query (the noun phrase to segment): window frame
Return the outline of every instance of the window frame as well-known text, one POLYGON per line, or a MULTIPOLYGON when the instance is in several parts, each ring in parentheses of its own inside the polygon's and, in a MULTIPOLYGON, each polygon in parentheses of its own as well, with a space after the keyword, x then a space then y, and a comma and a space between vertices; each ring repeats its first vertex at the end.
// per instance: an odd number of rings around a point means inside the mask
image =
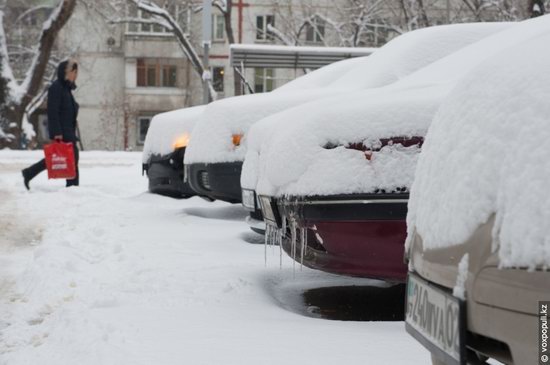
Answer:
MULTIPOLYGON (((125 32, 128 35, 156 36, 161 36, 168 37, 173 36, 173 33, 169 30, 159 25, 138 23, 126 23, 125 32), (154 31, 155 27, 159 27, 161 29, 158 31, 154 31), (143 30, 148 29, 150 30, 143 30)), ((126 8, 126 14, 131 18, 148 19, 152 16, 142 10, 134 7, 130 3, 126 8), (130 10, 135 10, 137 14, 130 14, 133 12, 130 10)), ((180 4, 173 4, 174 9, 168 9, 175 21, 179 24, 180 22, 180 4)), ((187 28, 186 26, 181 28, 187 28)))
POLYGON ((151 121, 153 117, 152 115, 151 115, 142 114, 137 117, 137 124, 136 122, 137 127, 136 144, 140 146, 144 145, 144 144, 148 130, 150 126, 151 121), (145 121, 146 119, 148 124, 142 139, 142 122, 145 121))
POLYGON ((254 68, 254 93, 264 93, 273 91, 276 87, 275 70, 274 68, 254 68), (257 83, 258 79, 260 79, 262 83, 257 83), (261 90, 257 87, 261 85, 261 90), (261 71, 261 75, 259 75, 259 71, 261 71), (269 86, 268 84, 272 84, 269 86))
POLYGON ((225 81, 225 67, 223 66, 215 66, 213 67, 212 68, 212 85, 215 91, 218 92, 224 92, 225 86, 224 87, 225 81), (216 70, 221 70, 221 87, 219 88, 216 87, 217 83, 216 82, 216 74, 217 76, 216 70))
POLYGON ((269 32, 267 28, 268 24, 275 26, 275 16, 271 14, 266 14, 262 15, 256 15, 256 41, 262 41, 266 42, 275 40, 273 34, 269 32))
POLYGON ((177 63, 170 63, 171 59, 153 58, 136 58, 136 87, 141 88, 178 88, 178 75, 179 73, 177 63), (169 82, 166 81, 166 77, 168 77, 169 82), (173 70, 174 74, 169 73, 173 70))
POLYGON ((306 27, 305 38, 307 43, 314 43, 316 44, 323 43, 325 35, 326 27, 326 22, 320 17, 317 16, 312 19, 312 21, 307 23, 306 27))
POLYGON ((212 24, 212 40, 214 41, 221 42, 225 41, 225 19, 224 15, 220 14, 213 14, 212 17, 213 17, 212 24), (218 37, 218 32, 221 32, 221 37, 218 37), (218 19, 222 19, 220 23, 218 23, 218 19))

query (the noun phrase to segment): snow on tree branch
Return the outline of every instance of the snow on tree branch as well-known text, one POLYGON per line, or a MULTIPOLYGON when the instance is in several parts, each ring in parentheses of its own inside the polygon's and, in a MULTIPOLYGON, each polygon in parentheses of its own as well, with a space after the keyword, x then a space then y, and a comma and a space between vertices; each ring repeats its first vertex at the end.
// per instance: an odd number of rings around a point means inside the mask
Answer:
POLYGON ((2 83, 6 85, 4 86, 5 92, 5 100, 12 98, 18 88, 18 85, 16 81, 14 76, 13 71, 9 62, 9 56, 7 46, 7 41, 4 29, 4 12, 0 9, 0 62, 2 83))
POLYGON ((48 62, 55 40, 55 36, 68 20, 76 5, 76 0, 64 0, 57 6, 50 16, 48 20, 44 23, 38 46, 36 55, 22 85, 22 92, 25 93, 19 97, 27 98, 27 104, 39 91, 42 79, 47 66, 48 62))
MULTIPOLYGON (((23 82, 19 83, 15 79, 13 70, 10 64, 10 56, 8 52, 6 32, 4 21, 4 12, 0 10, 0 65, 1 69, 0 78, 0 128, 3 132, 0 136, 0 145, 9 145, 13 147, 19 147, 19 140, 21 136, 23 127, 27 128, 26 135, 32 135, 28 129, 28 111, 33 109, 33 101, 44 91, 43 79, 50 62, 51 55, 57 35, 73 13, 77 0, 61 0, 44 23, 37 43, 30 53, 34 55, 31 64, 24 74, 23 82)), ((33 7, 32 12, 38 9, 33 7)))

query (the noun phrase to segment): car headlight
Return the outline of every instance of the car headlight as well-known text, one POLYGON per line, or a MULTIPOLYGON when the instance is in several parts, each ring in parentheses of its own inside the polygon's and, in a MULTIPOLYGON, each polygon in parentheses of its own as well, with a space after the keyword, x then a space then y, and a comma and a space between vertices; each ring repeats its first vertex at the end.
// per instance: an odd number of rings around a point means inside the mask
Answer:
POLYGON ((259 199, 262 212, 264 219, 280 227, 281 227, 281 221, 280 217, 275 200, 271 197, 267 196, 260 196, 259 199))
POLYGON ((255 191, 253 190, 246 189, 242 189, 242 203, 245 208, 249 210, 254 211, 256 210, 256 203, 255 205, 256 200, 255 191))

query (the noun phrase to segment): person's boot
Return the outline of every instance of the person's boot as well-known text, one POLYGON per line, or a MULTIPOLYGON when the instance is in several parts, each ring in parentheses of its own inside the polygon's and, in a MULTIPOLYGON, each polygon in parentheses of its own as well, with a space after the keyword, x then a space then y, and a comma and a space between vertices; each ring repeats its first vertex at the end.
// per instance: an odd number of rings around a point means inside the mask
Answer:
POLYGON ((21 171, 24 181, 24 185, 28 191, 30 188, 29 184, 31 179, 30 178, 27 170, 25 169, 21 171))

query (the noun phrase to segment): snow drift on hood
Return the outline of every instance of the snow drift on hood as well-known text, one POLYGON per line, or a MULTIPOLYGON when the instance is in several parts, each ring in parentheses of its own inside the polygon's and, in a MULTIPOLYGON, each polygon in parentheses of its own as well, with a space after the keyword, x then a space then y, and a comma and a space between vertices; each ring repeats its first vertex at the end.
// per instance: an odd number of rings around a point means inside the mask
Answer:
POLYGON ((522 45, 516 45, 494 56, 464 78, 443 104, 429 131, 416 172, 416 179, 412 188, 407 220, 409 231, 414 229, 422 237, 425 250, 449 246, 465 242, 477 228, 496 213, 496 221, 493 233, 495 248, 499 245, 500 264, 505 267, 524 266, 531 268, 550 265, 550 196, 547 185, 550 180, 550 73, 545 71, 550 63, 550 16, 536 19, 539 24, 546 22, 546 33, 522 45))
POLYGON ((165 155, 173 152, 176 144, 187 144, 189 140, 192 131, 200 115, 204 111, 204 106, 193 107, 176 110, 155 115, 152 119, 146 137, 142 157, 143 163, 147 163, 152 155, 165 155))
MULTIPOLYGON (((351 143, 364 143, 390 137, 407 137, 424 136, 446 90, 440 87, 433 87, 420 90, 405 90, 401 92, 385 92, 381 90, 369 90, 338 100, 330 99, 339 108, 324 108, 318 103, 309 104, 310 117, 275 134, 261 154, 259 164, 260 168, 257 189, 258 194, 276 196, 280 195, 303 196, 361 193, 370 193, 377 189, 383 189, 389 192, 398 188, 410 187, 414 176, 414 170, 420 150, 418 147, 387 146, 376 152, 370 161, 365 158, 364 152, 343 147, 351 143)), ((295 115, 300 113, 295 109, 295 115)))
POLYGON ((193 137, 185 156, 185 164, 243 161, 246 151, 246 135, 251 125, 265 117, 283 110, 308 102, 346 92, 384 86, 432 62, 483 37, 512 26, 508 23, 478 23, 441 26, 423 29, 408 33, 393 40, 370 56, 362 57, 360 61, 355 61, 349 69, 339 66, 334 66, 329 70, 340 76, 335 79, 321 69, 317 71, 322 77, 306 75, 304 80, 298 79, 279 91, 263 94, 247 95, 225 99, 211 103, 207 106, 200 123, 193 133, 193 137), (243 142, 237 148, 231 143, 233 134, 245 135, 243 142))

